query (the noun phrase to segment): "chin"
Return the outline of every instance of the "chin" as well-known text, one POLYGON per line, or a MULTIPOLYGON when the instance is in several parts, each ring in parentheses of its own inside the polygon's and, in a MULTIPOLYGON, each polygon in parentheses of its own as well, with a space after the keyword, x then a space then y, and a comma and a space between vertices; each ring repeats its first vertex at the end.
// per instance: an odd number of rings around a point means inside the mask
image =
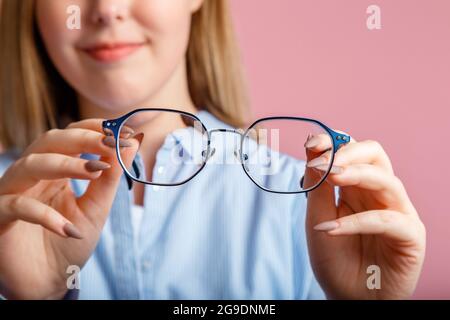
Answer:
POLYGON ((100 107, 113 113, 119 115, 117 116, 122 116, 130 111, 143 107, 148 107, 143 105, 142 105, 140 101, 133 99, 112 99, 110 98, 106 100, 103 100, 101 104, 99 104, 100 107))
POLYGON ((134 89, 127 86, 123 86, 119 88, 111 88, 103 89, 96 90, 96 94, 92 96, 90 100, 95 104, 103 109, 111 111, 115 113, 124 113, 130 110, 133 110, 140 107, 148 107, 147 105, 143 105, 150 99, 150 95, 147 89, 146 91, 142 90, 141 92, 134 87, 134 89))

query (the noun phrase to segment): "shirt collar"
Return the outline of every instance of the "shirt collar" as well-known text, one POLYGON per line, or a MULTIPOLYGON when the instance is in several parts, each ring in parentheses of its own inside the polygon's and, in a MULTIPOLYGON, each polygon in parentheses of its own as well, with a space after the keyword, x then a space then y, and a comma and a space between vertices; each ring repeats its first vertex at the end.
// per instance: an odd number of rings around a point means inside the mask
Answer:
MULTIPOLYGON (((183 157, 190 157, 190 160, 200 165, 203 161, 203 156, 202 151, 206 150, 207 144, 206 135, 202 135, 202 133, 192 127, 188 127, 175 130, 167 136, 156 156, 156 161, 162 163, 166 163, 170 154, 174 155, 173 152, 178 153, 178 156, 183 157)), ((205 110, 200 110, 195 114, 209 131, 213 129, 222 128, 230 129, 233 127, 223 122, 207 111, 205 110)), ((232 145, 232 143, 223 144, 219 148, 223 148, 227 145, 232 145)), ((214 135, 210 139, 214 140, 214 135)))

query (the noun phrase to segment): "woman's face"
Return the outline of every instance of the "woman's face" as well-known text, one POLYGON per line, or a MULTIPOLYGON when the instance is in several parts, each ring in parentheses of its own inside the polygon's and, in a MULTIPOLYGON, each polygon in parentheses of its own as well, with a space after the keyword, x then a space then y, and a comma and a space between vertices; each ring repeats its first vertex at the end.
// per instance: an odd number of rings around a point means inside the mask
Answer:
POLYGON ((82 98, 110 112, 119 113, 129 108, 139 106, 149 100, 170 81, 183 62, 189 38, 191 15, 202 5, 202 0, 37 0, 36 5, 38 26, 49 56, 60 73, 82 98), (74 5, 80 9, 81 29, 71 30, 66 23, 76 21, 76 15, 70 10, 74 5))

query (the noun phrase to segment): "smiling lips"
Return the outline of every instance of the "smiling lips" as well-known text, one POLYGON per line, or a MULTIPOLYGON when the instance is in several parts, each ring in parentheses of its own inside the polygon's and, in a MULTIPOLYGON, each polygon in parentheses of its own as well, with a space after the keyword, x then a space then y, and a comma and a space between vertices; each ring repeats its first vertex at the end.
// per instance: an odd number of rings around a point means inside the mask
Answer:
POLYGON ((106 43, 87 48, 83 50, 85 52, 94 59, 100 62, 110 63, 118 61, 123 59, 129 56, 144 46, 144 43, 106 43))

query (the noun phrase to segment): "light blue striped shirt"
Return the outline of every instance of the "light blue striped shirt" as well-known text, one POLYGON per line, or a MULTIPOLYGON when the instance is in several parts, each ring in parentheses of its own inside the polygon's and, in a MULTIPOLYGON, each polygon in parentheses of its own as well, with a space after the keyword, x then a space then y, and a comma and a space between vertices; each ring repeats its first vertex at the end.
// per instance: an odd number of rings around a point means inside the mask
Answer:
MULTIPOLYGON (((314 276, 310 265, 305 231, 306 197, 302 194, 275 194, 261 190, 247 177, 240 164, 218 164, 211 158, 205 167, 195 178, 183 185, 175 187, 145 186, 144 206, 142 217, 133 213, 133 193, 128 190, 126 180, 122 178, 114 203, 95 250, 81 271, 79 299, 323 299, 324 294, 314 276)), ((216 141, 211 141, 216 150, 214 157, 221 157, 234 152, 237 145, 219 137, 228 133, 215 133, 216 141)), ((231 128, 206 111, 200 111, 197 115, 209 130, 217 128, 231 128)), ((0 174, 15 160, 13 154, 0 155, 0 174)), ((157 153, 154 174, 158 174, 158 168, 164 167, 164 145, 157 153)), ((72 180, 76 195, 81 195, 85 190, 87 181, 72 180)), ((281 162, 284 170, 293 171, 297 165, 292 158, 285 157, 281 162)))

